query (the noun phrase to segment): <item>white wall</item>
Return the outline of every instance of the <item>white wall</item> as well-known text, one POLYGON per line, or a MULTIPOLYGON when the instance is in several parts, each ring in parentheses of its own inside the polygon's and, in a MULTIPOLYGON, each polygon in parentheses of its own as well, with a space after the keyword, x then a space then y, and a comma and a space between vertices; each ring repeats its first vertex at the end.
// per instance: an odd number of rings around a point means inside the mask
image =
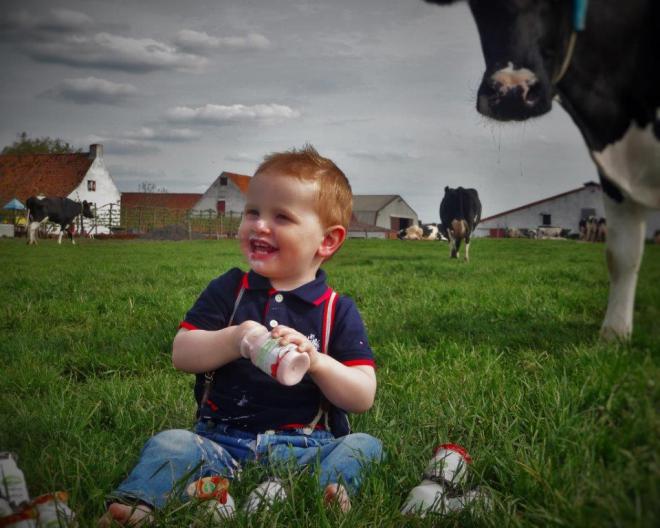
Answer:
POLYGON ((199 201, 194 206, 193 210, 198 211, 206 211, 210 209, 215 212, 217 209, 217 201, 225 200, 225 209, 226 213, 240 214, 243 212, 245 204, 245 196, 229 177, 227 177, 227 186, 220 185, 220 179, 221 175, 207 190, 199 201))
MULTIPOLYGON (((102 155, 95 158, 83 180, 79 185, 67 198, 77 201, 81 201, 85 200, 94 204, 99 215, 99 224, 93 229, 94 233, 106 234, 110 232, 107 222, 107 212, 109 209, 109 204, 113 204, 113 210, 116 214, 116 217, 113 213, 112 225, 119 225, 120 217, 119 210, 121 195, 110 174, 105 165, 102 155), (88 180, 96 181, 96 190, 92 191, 88 190, 88 180), (100 225, 102 221, 106 225, 100 225)), ((94 219, 83 218, 85 231, 89 231, 96 223, 94 219)))
POLYGON ((402 198, 398 197, 384 207, 377 213, 375 225, 388 229, 391 229, 391 217, 402 218, 407 218, 411 220, 412 224, 416 225, 418 221, 418 216, 416 213, 402 198))
MULTIPOLYGON (((535 229, 542 225, 542 214, 551 214, 551 226, 571 230, 571 234, 577 234, 579 230, 579 221, 581 217, 582 209, 589 208, 594 209, 596 217, 605 217, 605 213, 602 198, 602 191, 596 186, 587 186, 577 192, 566 195, 507 214, 499 216, 491 220, 481 222, 474 233, 475 237, 489 236, 491 228, 518 228, 535 229)), ((646 231, 646 239, 652 238, 655 231, 660 229, 660 211, 651 211, 648 216, 646 231)))

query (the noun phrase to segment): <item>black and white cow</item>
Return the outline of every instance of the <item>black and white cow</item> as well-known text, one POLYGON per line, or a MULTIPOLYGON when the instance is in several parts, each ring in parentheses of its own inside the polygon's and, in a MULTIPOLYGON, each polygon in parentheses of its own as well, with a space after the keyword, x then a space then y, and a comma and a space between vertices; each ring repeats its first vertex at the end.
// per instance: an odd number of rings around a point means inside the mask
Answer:
POLYGON ((95 218, 91 208, 91 203, 84 201, 80 203, 67 198, 55 197, 46 197, 42 199, 33 196, 27 199, 26 204, 28 211, 28 244, 36 244, 36 232, 40 225, 46 222, 51 222, 60 226, 60 231, 58 241, 61 245, 62 235, 66 231, 73 244, 75 244, 71 228, 74 226, 74 220, 81 214, 87 218, 95 218))
MULTIPOLYGON (((555 96, 580 130, 597 168, 604 193, 604 203, 608 226, 606 258, 610 277, 610 289, 607 309, 600 333, 606 339, 630 337, 633 325, 633 308, 638 272, 643 251, 646 215, 648 210, 660 208, 660 61, 660 2, 656 0, 629 0, 623 3, 618 0, 470 0, 469 4, 479 32, 486 69, 477 94, 477 110, 485 116, 504 121, 525 119, 547 113, 555 96)), ((424 0, 433 3, 451 3, 443 0, 424 0)))
POLYGON ((417 225, 413 225, 401 230, 397 233, 397 238, 404 240, 442 240, 442 237, 440 233, 438 224, 435 223, 423 224, 421 222, 417 225))
POLYGON ((478 193, 475 189, 467 189, 460 187, 453 189, 447 186, 445 190, 445 194, 440 205, 441 232, 448 239, 450 248, 450 258, 458 258, 461 240, 465 240, 465 252, 464 257, 465 261, 469 261, 469 249, 470 237, 480 220, 482 208, 478 193))

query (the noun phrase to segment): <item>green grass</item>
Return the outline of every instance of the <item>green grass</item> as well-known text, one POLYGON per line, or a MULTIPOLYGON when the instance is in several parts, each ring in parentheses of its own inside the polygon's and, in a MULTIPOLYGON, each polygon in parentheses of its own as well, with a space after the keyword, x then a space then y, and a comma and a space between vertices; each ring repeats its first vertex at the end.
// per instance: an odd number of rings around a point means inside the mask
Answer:
MULTIPOLYGON (((350 241, 326 267, 334 289, 353 297, 362 311, 377 358, 379 386, 376 405, 369 413, 352 417, 353 428, 382 438, 388 458, 369 474, 349 516, 325 510, 310 476, 289 475, 290 499, 268 514, 249 519, 239 516, 232 526, 541 526, 655 526, 660 522, 660 431, 659 408, 660 298, 660 246, 647 246, 637 294, 634 337, 630 345, 606 345, 596 339, 608 295, 603 245, 567 241, 477 240, 471 246, 472 263, 449 261, 446 244, 396 241, 350 241), (465 512, 443 519, 402 518, 398 512, 409 490, 416 485, 434 446, 447 440, 464 445, 473 457, 469 484, 485 487, 493 498, 493 511, 480 515, 465 512)), ((37 248, 12 240, 1 240, 0 449, 17 452, 32 495, 66 489, 82 526, 91 526, 102 511, 104 497, 131 469, 146 438, 165 428, 190 427, 193 413, 192 376, 174 371, 170 361, 171 342, 179 321, 211 278, 242 262, 235 241, 161 242, 82 241, 75 246, 43 240, 37 248)), ((187 526, 194 515, 189 506, 173 504, 157 518, 159 526, 187 526)), ((239 504, 262 475, 250 466, 241 480, 232 484, 232 494, 239 504)))

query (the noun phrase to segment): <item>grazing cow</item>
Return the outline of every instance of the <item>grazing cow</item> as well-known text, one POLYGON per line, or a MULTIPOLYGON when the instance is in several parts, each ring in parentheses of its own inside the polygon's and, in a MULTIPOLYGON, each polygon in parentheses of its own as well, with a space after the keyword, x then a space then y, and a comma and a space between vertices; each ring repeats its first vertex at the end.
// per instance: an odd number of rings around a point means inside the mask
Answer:
MULTIPOLYGON (((485 116, 503 121, 522 120, 547 113, 555 96, 579 128, 597 168, 604 194, 604 207, 609 222, 606 254, 610 280, 608 306, 601 328, 604 339, 629 338, 633 325, 633 308, 638 272, 643 251, 646 215, 648 210, 660 208, 660 71, 657 64, 660 45, 660 3, 656 0, 590 0, 558 1, 548 0, 470 0, 469 4, 479 32, 486 69, 477 94, 477 110, 485 116)), ((450 3, 452 0, 424 0, 433 3, 450 3)))
POLYGON ((594 242, 597 240, 598 228, 598 220, 595 216, 591 215, 586 219, 586 229, 585 240, 589 242, 594 242))
POLYGON ((94 218, 91 208, 91 203, 84 201, 80 203, 67 198, 53 197, 48 197, 41 199, 33 196, 27 199, 26 204, 28 211, 28 244, 36 244, 36 232, 40 225, 46 222, 51 222, 60 226, 60 230, 58 243, 61 244, 62 236, 65 230, 74 245, 72 229, 74 226, 74 220, 81 214, 87 218, 94 218))
POLYGON ((605 218, 601 217, 597 223, 597 229, 596 240, 600 242, 606 242, 607 238, 607 226, 605 218))
POLYGON ((445 186, 445 194, 440 205, 440 213, 442 234, 449 240, 450 258, 458 258, 461 240, 465 240, 465 249, 464 260, 469 262, 469 249, 470 237, 480 220, 482 207, 476 190, 459 187, 454 189, 445 186))

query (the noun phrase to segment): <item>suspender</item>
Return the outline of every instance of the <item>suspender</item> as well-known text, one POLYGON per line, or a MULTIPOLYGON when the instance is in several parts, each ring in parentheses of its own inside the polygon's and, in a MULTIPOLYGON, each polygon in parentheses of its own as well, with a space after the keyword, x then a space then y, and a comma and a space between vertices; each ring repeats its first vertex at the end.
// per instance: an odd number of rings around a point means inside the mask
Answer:
MULTIPOLYGON (((334 323, 334 319, 338 295, 334 290, 330 289, 330 294, 324 302, 321 338, 321 348, 320 352, 324 354, 328 353, 330 339, 334 323)), ((330 404, 322 394, 318 412, 310 423, 303 428, 303 432, 308 435, 312 433, 322 418, 324 419, 324 423, 326 430, 330 431, 330 427, 328 421, 328 413, 330 404)), ((196 418, 199 418, 203 406, 207 403, 215 372, 215 370, 204 373, 205 380, 203 394, 198 407, 196 418)), ((237 310, 246 288, 245 281, 247 274, 242 277, 241 283, 227 327, 232 325, 237 310)))

